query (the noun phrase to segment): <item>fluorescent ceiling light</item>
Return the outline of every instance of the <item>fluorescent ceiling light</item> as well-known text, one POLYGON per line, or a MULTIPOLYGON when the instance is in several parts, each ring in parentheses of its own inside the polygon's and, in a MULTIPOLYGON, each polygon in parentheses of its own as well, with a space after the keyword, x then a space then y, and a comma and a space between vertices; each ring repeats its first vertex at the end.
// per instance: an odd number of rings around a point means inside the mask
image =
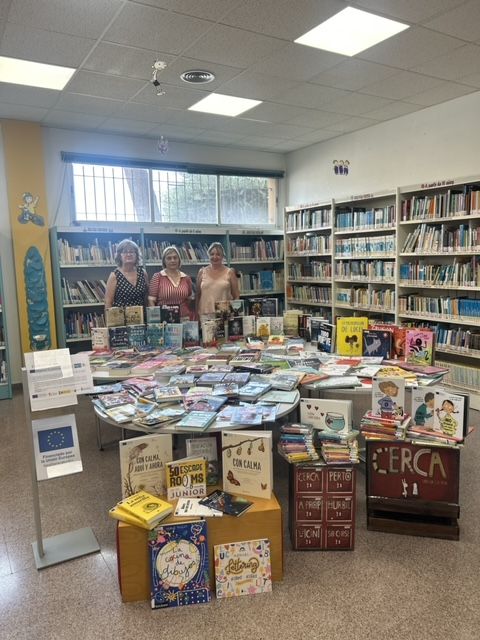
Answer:
POLYGON ((294 41, 301 44, 341 54, 349 56, 353 56, 410 27, 405 24, 350 7, 349 6, 294 41))
POLYGON ((8 83, 58 90, 62 90, 71 78, 76 69, 47 64, 12 58, 0 56, 0 82, 8 83))
POLYGON ((227 116, 237 116, 258 105, 263 101, 242 98, 215 93, 209 95, 190 107, 189 110, 210 113, 227 116))

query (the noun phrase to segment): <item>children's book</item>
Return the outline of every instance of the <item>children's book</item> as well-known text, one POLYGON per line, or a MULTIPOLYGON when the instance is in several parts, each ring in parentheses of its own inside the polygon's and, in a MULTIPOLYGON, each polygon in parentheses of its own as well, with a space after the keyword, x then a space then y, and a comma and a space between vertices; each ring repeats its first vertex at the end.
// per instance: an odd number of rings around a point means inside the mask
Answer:
POLYGON ((206 521, 200 520, 186 523, 175 523, 162 525, 150 532, 148 538, 148 550, 151 573, 151 608, 166 608, 205 603, 209 602, 211 598, 209 570, 209 559, 206 521))
POLYGON ((164 331, 164 339, 165 347, 175 349, 182 347, 183 339, 183 325, 180 323, 171 323, 165 324, 164 331))
POLYGON ((272 439, 272 431, 231 431, 222 431, 222 464, 223 486, 224 490, 231 493, 264 498, 271 498, 273 486, 272 439))
POLYGON ((337 351, 339 355, 354 356, 362 356, 362 331, 368 329, 368 317, 338 317, 336 325, 336 335, 337 351))
POLYGON ((166 474, 167 496, 167 500, 174 500, 183 497, 206 497, 207 461, 204 456, 196 456, 184 458, 166 463, 166 474))
POLYGON ((174 514, 177 517, 222 517, 224 513, 210 508, 200 503, 201 498, 180 498, 177 502, 174 514))
POLYGON ((365 356, 381 356, 384 358, 390 358, 391 356, 393 345, 393 333, 394 332, 380 329, 367 329, 362 332, 363 349, 362 354, 365 356))
POLYGON ((405 361, 408 363, 428 365, 434 365, 434 331, 427 329, 406 329, 405 336, 405 361))
POLYGON ((183 343, 184 347, 195 346, 199 345, 200 343, 199 325, 198 321, 187 321, 183 323, 183 343))
POLYGON ((104 394, 98 396, 98 399, 104 408, 107 409, 133 403, 134 399, 130 393, 125 390, 116 393, 104 394))
POLYGON ((469 401, 469 395, 456 392, 454 393, 442 388, 435 390, 434 419, 433 429, 459 442, 462 442, 467 432, 469 401))
POLYGON ((194 456, 207 458, 207 485, 214 485, 218 483, 219 479, 219 466, 217 448, 217 441, 216 437, 196 437, 198 438, 186 439, 186 452, 188 457, 194 456))
POLYGON ((176 324, 180 323, 181 319, 180 314, 180 306, 172 304, 163 304, 160 309, 161 321, 170 324, 176 324))
POLYGON ((270 334, 270 318, 261 316, 262 317, 257 317, 256 322, 256 336, 260 338, 267 338, 270 334))
POLYGON ((315 429, 323 432, 328 433, 337 438, 347 438, 352 431, 352 400, 336 400, 324 399, 302 398, 300 401, 300 423, 311 426, 315 429))
POLYGON ((217 599, 244 595, 253 595, 272 591, 270 542, 266 539, 253 540, 216 545, 214 547, 214 559, 216 590, 217 599))
POLYGON ((176 425, 177 427, 194 430, 206 430, 215 419, 216 417, 216 412, 210 411, 189 411, 176 425))
POLYGON ((411 408, 412 424, 426 429, 433 430, 434 426, 435 408, 435 392, 438 387, 432 386, 434 387, 412 389, 411 396, 412 403, 411 408))
POLYGON ((205 498, 200 499, 200 503, 212 509, 218 510, 227 515, 236 516, 236 517, 240 516, 253 506, 253 502, 249 501, 247 498, 220 490, 216 490, 205 498))
POLYGON ((154 434, 119 441, 120 470, 122 487, 122 499, 142 490, 158 496, 166 494, 165 464, 172 459, 172 438, 170 434, 154 434))
POLYGON ((402 417, 405 412, 405 379, 400 377, 383 377, 375 376, 372 380, 372 410, 373 414, 387 419, 392 419, 402 417))
POLYGON ((133 525, 139 527, 143 529, 150 530, 154 528, 158 523, 151 525, 147 524, 135 516, 118 507, 119 506, 114 506, 109 510, 108 515, 113 519, 133 525))
POLYGON ((144 491, 139 491, 117 503, 116 507, 120 510, 137 518, 149 528, 153 527, 170 514, 173 510, 172 505, 156 496, 144 491))

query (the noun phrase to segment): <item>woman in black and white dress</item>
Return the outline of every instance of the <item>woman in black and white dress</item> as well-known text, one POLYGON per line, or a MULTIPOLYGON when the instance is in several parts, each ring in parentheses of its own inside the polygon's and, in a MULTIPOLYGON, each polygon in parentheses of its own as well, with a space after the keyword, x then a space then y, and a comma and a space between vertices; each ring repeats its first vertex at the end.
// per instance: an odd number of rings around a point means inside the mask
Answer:
POLYGON ((105 308, 116 307, 134 306, 137 305, 146 306, 148 291, 148 276, 145 270, 140 264, 141 259, 140 250, 137 244, 131 240, 126 239, 121 241, 117 247, 115 257, 115 261, 118 267, 110 275, 107 281, 105 299, 105 308))

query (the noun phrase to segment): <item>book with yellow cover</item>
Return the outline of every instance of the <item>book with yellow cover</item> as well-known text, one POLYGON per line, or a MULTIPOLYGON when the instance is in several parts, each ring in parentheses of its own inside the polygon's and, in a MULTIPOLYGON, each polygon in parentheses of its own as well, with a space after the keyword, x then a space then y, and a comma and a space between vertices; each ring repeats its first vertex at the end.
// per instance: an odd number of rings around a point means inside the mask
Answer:
POLYGON ((169 515, 173 510, 173 506, 169 503, 151 494, 144 491, 140 491, 117 503, 116 507, 121 511, 125 511, 129 516, 133 516, 144 523, 144 527, 151 529, 159 522, 169 515))
POLYGON ((125 325, 125 315, 123 307, 112 307, 105 310, 105 319, 107 327, 117 327, 125 325))
POLYGON ((339 355, 350 356, 362 356, 362 331, 368 329, 368 317, 339 317, 337 320, 336 332, 337 342, 337 351, 339 355))
POLYGON ((144 308, 140 305, 135 305, 131 306, 128 306, 124 308, 125 316, 125 325, 139 325, 144 323, 144 308))
POLYGON ((153 529, 158 523, 152 525, 148 525, 136 517, 130 514, 117 506, 115 506, 109 510, 109 516, 116 520, 124 522, 133 525, 137 526, 144 529, 149 530, 153 529))
POLYGON ((167 496, 167 500, 173 500, 185 497, 201 498, 207 495, 206 487, 207 473, 208 466, 206 457, 202 456, 193 456, 169 462, 166 463, 166 474, 167 496))

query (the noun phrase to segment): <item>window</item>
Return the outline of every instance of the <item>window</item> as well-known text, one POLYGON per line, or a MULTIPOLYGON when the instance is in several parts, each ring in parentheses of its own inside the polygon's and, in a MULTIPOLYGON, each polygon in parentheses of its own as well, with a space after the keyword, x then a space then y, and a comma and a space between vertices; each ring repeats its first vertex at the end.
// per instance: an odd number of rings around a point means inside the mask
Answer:
POLYGON ((269 177, 246 175, 223 175, 218 171, 212 172, 186 171, 148 167, 126 166, 72 162, 74 201, 74 217, 76 221, 104 221, 113 222, 260 225, 275 224, 277 205, 277 177, 269 177))

